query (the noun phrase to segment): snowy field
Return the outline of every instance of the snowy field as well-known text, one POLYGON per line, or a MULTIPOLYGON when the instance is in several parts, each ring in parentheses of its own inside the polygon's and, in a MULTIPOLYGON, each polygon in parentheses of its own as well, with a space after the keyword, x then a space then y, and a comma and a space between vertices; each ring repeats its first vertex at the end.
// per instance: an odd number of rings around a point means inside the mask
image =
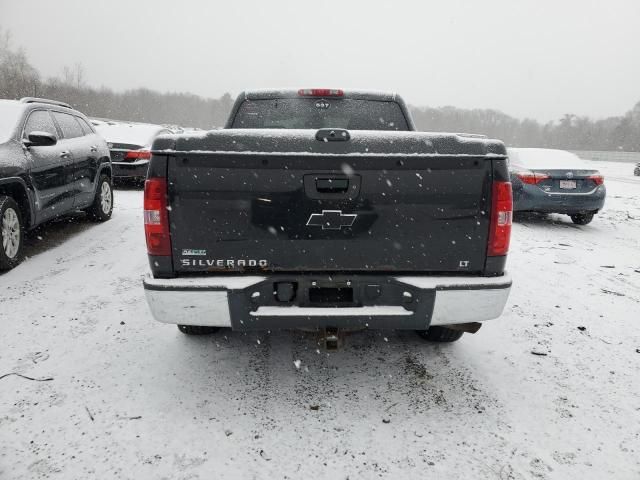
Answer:
POLYGON ((315 336, 294 331, 269 334, 226 333, 194 339, 151 319, 140 280, 147 268, 142 221, 142 192, 130 189, 116 191, 114 219, 104 224, 92 224, 80 216, 71 223, 59 221, 29 236, 26 262, 0 277, 0 375, 15 372, 37 380, 11 375, 0 379, 0 479, 214 479, 224 478, 355 479, 366 478, 501 479, 640 479, 640 177, 633 177, 631 164, 600 163, 609 193, 605 209, 589 226, 574 226, 566 216, 530 217, 516 222, 508 266, 515 283, 503 318, 485 324, 479 332, 451 345, 428 344, 411 332, 366 332, 350 335, 340 352, 319 351, 315 336))

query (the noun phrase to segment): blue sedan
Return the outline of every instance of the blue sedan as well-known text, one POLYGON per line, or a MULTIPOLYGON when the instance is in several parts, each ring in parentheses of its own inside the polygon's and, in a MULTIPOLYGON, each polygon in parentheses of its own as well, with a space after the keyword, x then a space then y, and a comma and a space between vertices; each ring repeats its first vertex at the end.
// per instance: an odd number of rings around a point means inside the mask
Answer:
POLYGON ((585 225, 591 222, 595 214, 603 208, 606 192, 603 176, 589 164, 570 152, 559 150, 531 148, 508 148, 510 171, 513 191, 514 211, 568 214, 575 224, 585 225))

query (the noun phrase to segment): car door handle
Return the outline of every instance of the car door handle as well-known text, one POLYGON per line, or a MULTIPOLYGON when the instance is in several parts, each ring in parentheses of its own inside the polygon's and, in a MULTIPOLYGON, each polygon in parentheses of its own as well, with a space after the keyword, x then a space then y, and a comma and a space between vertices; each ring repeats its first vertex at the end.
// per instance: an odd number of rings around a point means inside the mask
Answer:
POLYGON ((90 148, 91 152, 97 152, 98 148, 97 146, 93 145, 90 148))
POLYGON ((70 152, 68 151, 63 151, 60 153, 60 157, 63 158, 68 158, 70 154, 70 152))

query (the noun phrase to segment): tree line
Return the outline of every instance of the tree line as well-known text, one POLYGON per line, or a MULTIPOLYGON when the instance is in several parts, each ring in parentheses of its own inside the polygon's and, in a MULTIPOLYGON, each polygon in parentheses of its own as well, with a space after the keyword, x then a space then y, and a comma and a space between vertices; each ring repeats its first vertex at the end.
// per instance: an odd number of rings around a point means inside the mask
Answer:
POLYGON ((501 139, 509 146, 551 148, 575 150, 631 151, 640 153, 640 101, 624 115, 595 120, 585 116, 566 114, 556 121, 541 123, 532 119, 519 120, 500 111, 489 109, 461 109, 453 107, 417 107, 411 108, 418 130, 428 130, 457 132, 478 133, 501 139))
MULTIPOLYGON (((117 92, 105 87, 97 88, 86 85, 82 64, 64 67, 60 76, 43 79, 36 68, 31 65, 24 50, 12 47, 9 33, 0 31, 0 98, 17 99, 26 96, 44 97, 67 102, 89 116, 123 120, 177 125, 207 129, 223 126, 233 102, 228 92, 218 99, 206 98, 187 93, 162 93, 149 89, 141 88, 117 92)), ((411 107, 417 129, 425 131, 463 132, 483 134, 500 139, 510 146, 556 148, 572 150, 599 150, 640 151, 640 101, 624 115, 595 120, 588 117, 566 114, 556 121, 541 123, 532 119, 518 119, 496 110, 488 109, 462 109, 450 106, 440 107, 411 107)))
POLYGON ((234 101, 228 93, 217 99, 205 98, 189 93, 162 93, 146 88, 138 88, 118 93, 106 87, 96 88, 86 85, 83 64, 64 67, 60 76, 43 79, 38 70, 31 65, 24 50, 20 48, 12 48, 9 33, 0 29, 0 99, 17 99, 28 96, 54 99, 68 103, 88 116, 149 123, 177 125, 209 129, 223 125, 234 101))

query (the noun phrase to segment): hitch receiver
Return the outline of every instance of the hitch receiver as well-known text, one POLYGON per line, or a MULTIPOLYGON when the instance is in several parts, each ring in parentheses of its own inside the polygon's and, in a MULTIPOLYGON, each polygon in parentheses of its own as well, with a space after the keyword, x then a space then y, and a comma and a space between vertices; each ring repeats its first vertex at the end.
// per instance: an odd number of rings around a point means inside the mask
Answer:
POLYGON ((342 345, 344 336, 342 332, 337 328, 333 327, 327 327, 321 330, 321 339, 324 343, 325 349, 329 351, 334 351, 339 349, 342 345))

